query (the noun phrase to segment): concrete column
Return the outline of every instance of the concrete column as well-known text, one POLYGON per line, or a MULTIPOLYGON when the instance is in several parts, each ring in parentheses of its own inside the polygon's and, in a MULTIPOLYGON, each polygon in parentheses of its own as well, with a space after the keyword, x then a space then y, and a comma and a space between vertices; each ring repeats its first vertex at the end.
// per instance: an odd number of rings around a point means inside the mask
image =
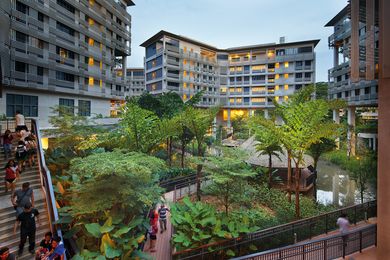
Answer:
POLYGON ((217 117, 214 117, 212 127, 212 134, 214 138, 216 138, 217 128, 217 117))
POLYGON ((356 137, 355 132, 356 122, 355 118, 356 116, 355 111, 355 107, 348 107, 347 111, 348 129, 347 137, 348 141, 348 155, 351 156, 355 156, 356 154, 356 137))
POLYGON ((339 50, 338 46, 334 46, 334 52, 333 56, 334 60, 333 59, 334 67, 335 67, 339 65, 339 50))
POLYGON ((351 54, 351 82, 355 82, 359 81, 359 0, 351 0, 351 54))
POLYGON ((340 187, 339 180, 339 175, 337 174, 335 174, 332 179, 332 184, 333 200, 333 204, 337 206, 339 206, 339 185, 340 187))
POLYGON ((229 109, 227 109, 227 127, 230 128, 231 126, 231 110, 229 109))
POLYGON ((390 143, 390 57, 390 48, 388 48, 390 40, 390 1, 386 0, 379 0, 379 29, 380 33, 379 38, 379 69, 378 106, 379 111, 378 116, 378 136, 379 140, 378 147, 378 190, 377 194, 378 202, 378 206, 377 210, 378 214, 377 223, 378 223, 377 234, 377 259, 387 259, 390 254, 390 209, 389 205, 390 197, 390 154, 388 151, 388 147, 390 143))
POLYGON ((269 113, 268 109, 264 109, 264 117, 267 119, 269 119, 269 113))
POLYGON ((122 75, 123 80, 126 80, 126 64, 127 64, 126 60, 126 56, 122 56, 122 73, 123 77, 122 75))
POLYGON ((375 52, 375 0, 366 0, 366 38, 365 42, 366 48, 366 80, 374 80, 375 78, 375 58, 374 60, 375 52))
MULTIPOLYGON (((340 124, 340 119, 339 110, 337 109, 338 110, 333 110, 333 120, 336 124, 340 124)), ((336 149, 339 150, 340 146, 340 139, 338 136, 335 140, 336 145, 336 149)))

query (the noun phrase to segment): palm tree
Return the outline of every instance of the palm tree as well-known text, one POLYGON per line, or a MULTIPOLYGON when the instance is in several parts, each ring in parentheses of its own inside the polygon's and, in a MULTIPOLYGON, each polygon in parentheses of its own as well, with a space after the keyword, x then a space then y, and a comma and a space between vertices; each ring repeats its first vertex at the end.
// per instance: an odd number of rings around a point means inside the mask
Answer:
POLYGON ((260 155, 268 155, 269 162, 268 165, 268 187, 270 188, 272 184, 272 156, 276 156, 280 161, 281 159, 279 154, 284 152, 283 151, 281 146, 278 141, 271 132, 267 131, 262 131, 262 133, 256 135, 256 140, 260 142, 256 146, 256 150, 260 152, 260 155))

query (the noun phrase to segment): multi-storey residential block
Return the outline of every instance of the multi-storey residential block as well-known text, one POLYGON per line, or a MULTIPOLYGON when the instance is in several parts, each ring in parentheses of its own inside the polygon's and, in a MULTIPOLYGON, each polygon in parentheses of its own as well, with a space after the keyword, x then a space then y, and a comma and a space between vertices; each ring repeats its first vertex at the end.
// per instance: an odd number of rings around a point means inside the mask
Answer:
MULTIPOLYGON (((378 10, 379 6, 377 0, 349 0, 348 5, 324 26, 334 27, 334 32, 329 38, 329 45, 333 50, 334 64, 333 68, 329 70, 329 99, 345 99, 348 103, 348 123, 351 127, 348 135, 349 141, 349 149, 348 150, 351 155, 355 154, 355 110, 360 107, 376 107, 378 103, 378 49, 379 35, 378 10)), ((339 123, 339 111, 334 111, 334 120, 339 123)), ((376 134, 371 134, 369 138, 369 142, 376 142, 376 134)))
POLYGON ((221 106, 222 110, 219 116, 220 121, 225 121, 230 127, 230 120, 239 115, 246 115, 262 109, 266 114, 273 105, 273 100, 281 102, 288 100, 289 96, 302 87, 315 82, 315 56, 314 49, 320 40, 314 40, 285 43, 283 36, 279 44, 273 43, 222 49, 185 37, 164 31, 160 31, 140 45, 146 49, 145 62, 145 78, 146 90, 152 93, 157 94, 168 91, 174 91, 181 95, 182 99, 186 101, 199 91, 205 91, 200 106, 221 106))
POLYGON ((144 68, 127 68, 126 72, 127 88, 128 88, 127 92, 129 96, 138 96, 142 94, 145 90, 145 77, 144 68))
POLYGON ((50 113, 50 107, 57 105, 72 106, 79 115, 90 116, 97 114, 109 117, 111 101, 124 100, 126 84, 126 57, 130 55, 131 25, 131 17, 125 9, 134 3, 130 0, 11 0, 0 2, 0 48, 3 90, 1 90, 0 105, 0 113, 9 116, 13 116, 16 110, 20 110, 25 116, 39 118, 43 127, 49 126, 47 120, 50 113))

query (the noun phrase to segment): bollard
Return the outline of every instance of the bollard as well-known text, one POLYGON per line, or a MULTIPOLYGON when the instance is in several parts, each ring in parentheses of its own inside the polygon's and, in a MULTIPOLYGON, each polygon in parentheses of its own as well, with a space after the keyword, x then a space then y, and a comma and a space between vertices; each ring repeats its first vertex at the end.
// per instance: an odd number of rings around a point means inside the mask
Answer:
POLYGON ((294 243, 295 245, 298 241, 297 240, 297 233, 294 233, 294 243))

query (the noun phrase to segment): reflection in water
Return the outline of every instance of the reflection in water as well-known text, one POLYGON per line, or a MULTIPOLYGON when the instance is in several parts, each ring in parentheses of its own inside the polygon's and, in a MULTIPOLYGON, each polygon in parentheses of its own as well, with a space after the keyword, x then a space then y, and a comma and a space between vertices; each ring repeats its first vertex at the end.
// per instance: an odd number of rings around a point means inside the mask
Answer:
MULTIPOLYGON (((356 203, 361 203, 359 190, 357 186, 355 181, 350 178, 350 173, 329 162, 325 161, 319 161, 317 168, 318 173, 317 184, 317 199, 320 203, 325 204, 334 204, 338 206, 347 206, 352 205, 356 203)), ((374 199, 374 195, 372 187, 369 186, 367 190, 364 195, 364 201, 374 199)))

